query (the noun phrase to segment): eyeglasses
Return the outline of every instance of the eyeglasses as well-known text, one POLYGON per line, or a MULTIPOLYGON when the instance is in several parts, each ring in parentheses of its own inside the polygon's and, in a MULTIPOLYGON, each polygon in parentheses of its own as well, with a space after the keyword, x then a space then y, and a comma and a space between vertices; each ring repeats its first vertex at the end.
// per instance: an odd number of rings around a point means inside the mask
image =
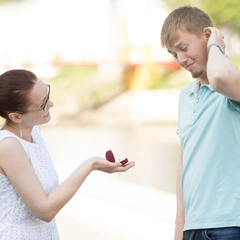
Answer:
POLYGON ((50 94, 50 85, 48 84, 46 85, 47 91, 47 96, 46 100, 43 105, 39 108, 35 109, 30 109, 25 111, 27 114, 27 112, 38 111, 42 111, 46 112, 47 108, 47 104, 49 100, 50 94))

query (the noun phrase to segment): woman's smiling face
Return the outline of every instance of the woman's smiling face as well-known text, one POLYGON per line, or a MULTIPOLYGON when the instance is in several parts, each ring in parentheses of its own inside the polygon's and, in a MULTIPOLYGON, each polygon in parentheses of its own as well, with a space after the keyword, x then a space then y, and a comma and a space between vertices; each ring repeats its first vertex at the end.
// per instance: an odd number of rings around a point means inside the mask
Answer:
POLYGON ((36 83, 31 91, 29 95, 29 101, 32 103, 26 113, 22 115, 22 118, 26 124, 30 126, 39 125, 46 123, 50 121, 51 117, 49 110, 49 108, 53 107, 53 103, 50 99, 50 86, 45 84, 42 80, 38 79, 37 79, 36 83), (44 110, 43 108, 44 105, 44 110))

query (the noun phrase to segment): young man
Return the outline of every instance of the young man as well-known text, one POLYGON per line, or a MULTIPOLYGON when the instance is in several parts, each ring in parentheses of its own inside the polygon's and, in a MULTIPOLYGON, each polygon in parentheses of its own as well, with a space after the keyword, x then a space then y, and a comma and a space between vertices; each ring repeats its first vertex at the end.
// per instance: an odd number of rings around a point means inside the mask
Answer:
POLYGON ((165 20, 161 33, 161 43, 175 59, 177 63, 191 73, 194 81, 186 85, 181 91, 179 101, 179 115, 177 131, 179 135, 182 147, 182 157, 178 164, 177 179, 177 206, 176 219, 175 240, 212 240, 235 240, 240 239, 240 73, 238 67, 225 56, 225 48, 224 37, 218 29, 214 28, 210 18, 205 12, 195 7, 183 6, 171 12, 165 20))

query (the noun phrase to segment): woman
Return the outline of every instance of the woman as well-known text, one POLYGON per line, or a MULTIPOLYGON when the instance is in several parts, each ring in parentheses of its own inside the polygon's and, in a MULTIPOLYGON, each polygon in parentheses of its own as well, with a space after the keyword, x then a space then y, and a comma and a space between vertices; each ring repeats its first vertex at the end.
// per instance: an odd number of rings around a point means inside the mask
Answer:
POLYGON ((98 170, 109 173, 119 172, 123 172, 134 166, 134 162, 131 162, 124 166, 120 163, 112 163, 101 157, 93 157, 83 162, 65 181, 58 185, 58 177, 46 147, 40 133, 38 125, 44 124, 50 121, 51 117, 49 109, 54 106, 50 99, 50 85, 46 84, 30 71, 17 69, 15 70, 10 70, 0 75, 0 115, 5 121, 0 133, 0 240, 57 240, 59 237, 54 217, 73 196, 77 191, 84 181, 93 170, 98 170))

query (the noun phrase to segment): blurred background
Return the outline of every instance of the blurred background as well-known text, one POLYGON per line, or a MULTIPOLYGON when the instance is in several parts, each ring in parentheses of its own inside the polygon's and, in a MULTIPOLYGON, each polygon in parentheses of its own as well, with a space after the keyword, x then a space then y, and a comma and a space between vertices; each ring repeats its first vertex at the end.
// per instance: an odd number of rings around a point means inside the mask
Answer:
POLYGON ((160 46, 160 34, 162 23, 169 12, 180 5, 190 4, 202 8, 211 16, 215 25, 224 33, 227 46, 226 55, 239 65, 240 44, 239 46, 240 20, 239 14, 240 2, 235 0, 222 1, 194 0, 85 0, 1 0, 0 5, 0 24, 1 28, 0 49, 0 68, 1 72, 14 68, 25 68, 30 70, 51 86, 51 99, 55 105, 51 110, 52 120, 41 128, 61 182, 84 160, 94 155, 105 156, 105 151, 112 149, 117 159, 127 158, 137 164, 134 168, 125 173, 109 175, 93 172, 79 191, 57 216, 60 236, 62 240, 99 240, 103 239, 126 240, 173 239, 175 211, 175 178, 176 162, 180 154, 180 146, 176 132, 178 96, 180 88, 191 80, 191 76, 177 66, 169 54, 160 46))

